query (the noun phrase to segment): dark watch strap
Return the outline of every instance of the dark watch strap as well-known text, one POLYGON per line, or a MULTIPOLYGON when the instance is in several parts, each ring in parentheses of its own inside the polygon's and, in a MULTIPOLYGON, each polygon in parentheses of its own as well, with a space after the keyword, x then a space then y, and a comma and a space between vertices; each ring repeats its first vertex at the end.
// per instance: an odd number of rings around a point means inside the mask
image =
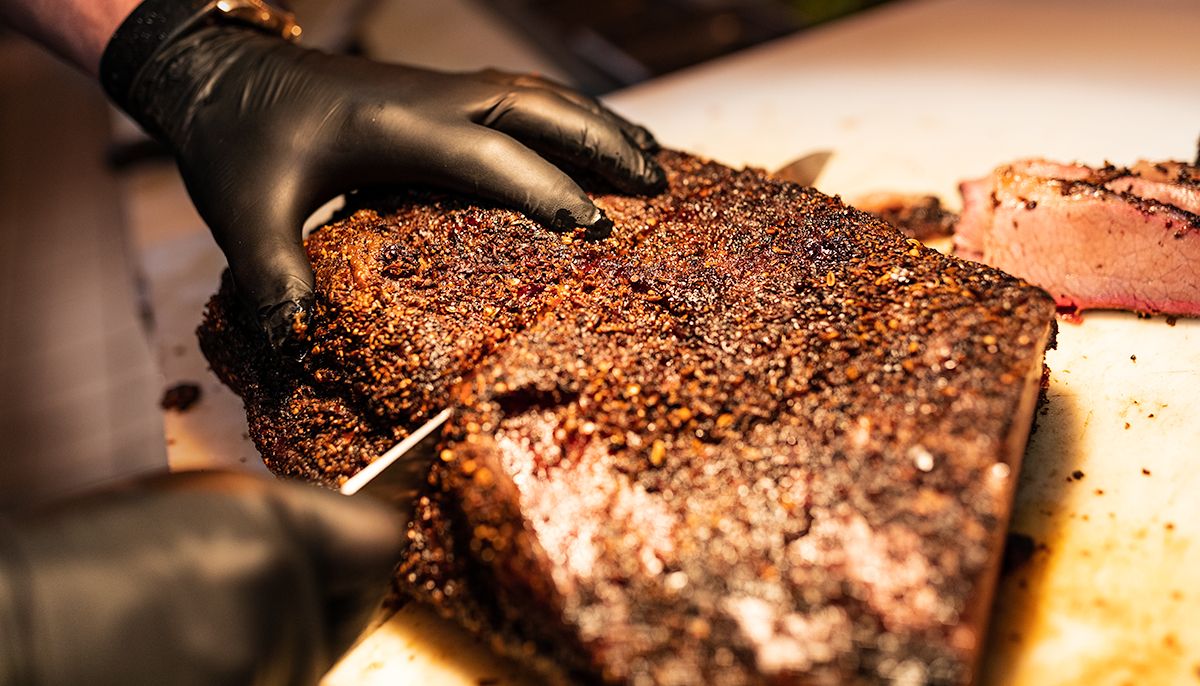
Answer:
POLYGON ((138 72, 158 49, 185 27, 194 21, 196 16, 210 4, 210 0, 144 0, 124 21, 110 39, 100 61, 100 80, 109 97, 121 107, 126 110, 129 90, 138 72))
POLYGON ((284 29, 283 36, 292 39, 299 35, 299 30, 281 2, 268 0, 252 3, 269 13, 263 19, 272 18, 269 12, 277 9, 287 17, 279 26, 268 27, 267 23, 258 24, 257 10, 246 13, 236 9, 229 12, 228 7, 250 3, 224 2, 212 0, 143 0, 118 28, 109 41, 100 62, 100 81, 111 99, 124 109, 128 109, 128 94, 141 69, 158 50, 175 39, 224 15, 235 21, 267 31, 276 28, 284 29))

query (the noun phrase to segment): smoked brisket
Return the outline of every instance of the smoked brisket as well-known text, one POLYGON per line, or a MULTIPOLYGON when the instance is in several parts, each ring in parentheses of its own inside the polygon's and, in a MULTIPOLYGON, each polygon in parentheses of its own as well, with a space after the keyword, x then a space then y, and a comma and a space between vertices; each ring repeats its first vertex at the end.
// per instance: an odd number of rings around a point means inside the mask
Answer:
POLYGON ((1022 277, 1048 290, 1065 312, 1104 308, 1193 316, 1200 315, 1200 280, 1195 276, 1200 259, 1200 168, 1176 162, 1159 163, 1141 162, 1130 168, 1109 166, 1098 168, 1030 159, 999 167, 990 176, 962 183, 963 210, 955 231, 955 252, 1022 277))
POLYGON ((402 595, 428 603, 557 682, 619 684, 968 683, 977 662, 1014 485, 1053 328, 1054 303, 1042 291, 989 267, 940 255, 874 218, 813 190, 669 151, 661 153, 670 188, 658 197, 594 196, 616 224, 612 237, 598 243, 549 232, 514 212, 420 191, 356 202, 368 206, 314 233, 306 243, 317 274, 318 299, 301 360, 275 358, 238 308, 228 279, 211 302, 198 334, 215 372, 245 399, 252 436, 272 470, 335 486, 445 405, 456 408, 425 493, 419 500, 396 585, 402 595))

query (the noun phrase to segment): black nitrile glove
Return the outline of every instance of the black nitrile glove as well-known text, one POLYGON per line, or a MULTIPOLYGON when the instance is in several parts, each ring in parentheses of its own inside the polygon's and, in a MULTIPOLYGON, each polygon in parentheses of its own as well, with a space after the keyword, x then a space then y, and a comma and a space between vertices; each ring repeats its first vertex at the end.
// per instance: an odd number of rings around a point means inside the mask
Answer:
POLYGON ((386 589, 403 540, 402 518, 391 507, 306 486, 229 473, 163 476, 74 502, 58 511, 0 529, 0 684, 313 684, 354 639, 386 589))
POLYGON ((588 228, 594 236, 605 236, 612 225, 574 181, 547 160, 563 161, 601 176, 623 192, 653 192, 664 186, 665 174, 649 154, 657 145, 649 132, 622 119, 592 99, 544 79, 489 71, 455 75, 316 52, 243 27, 209 27, 164 44, 133 78, 112 78, 110 53, 120 52, 125 26, 114 35, 100 70, 113 98, 173 150, 192 198, 226 255, 239 290, 274 344, 279 345, 303 316, 312 297, 313 276, 300 242, 302 222, 320 205, 341 193, 371 185, 421 183, 479 196, 522 211, 555 229, 588 228), (132 82, 125 94, 114 84, 132 82))

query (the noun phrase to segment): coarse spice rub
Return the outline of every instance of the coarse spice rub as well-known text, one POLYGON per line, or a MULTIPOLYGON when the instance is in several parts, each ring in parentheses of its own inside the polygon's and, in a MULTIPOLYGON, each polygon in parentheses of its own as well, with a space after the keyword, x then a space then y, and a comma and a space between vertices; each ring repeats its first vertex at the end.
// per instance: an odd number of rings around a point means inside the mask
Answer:
POLYGON ((273 471, 336 485, 444 406, 457 408, 425 495, 420 498, 396 584, 402 594, 431 604, 557 682, 628 684, 967 683, 977 661, 1018 467, 1054 326, 1054 302, 1041 291, 989 267, 939 255, 874 218, 815 191, 666 150, 660 156, 671 185, 658 197, 594 196, 616 224, 612 238, 597 242, 548 232, 516 213, 419 191, 399 196, 318 230, 306 243, 317 274, 318 300, 301 362, 277 361, 238 310, 228 281, 211 303, 199 336, 214 369, 246 402, 252 435, 273 471))

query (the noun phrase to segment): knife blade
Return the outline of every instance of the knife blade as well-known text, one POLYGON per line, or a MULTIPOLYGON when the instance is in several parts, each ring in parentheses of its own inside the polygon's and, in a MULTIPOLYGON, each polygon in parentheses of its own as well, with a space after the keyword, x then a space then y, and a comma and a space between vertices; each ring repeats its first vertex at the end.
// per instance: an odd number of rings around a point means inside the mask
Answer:
POLYGON ((440 430, 452 414, 450 409, 445 409, 415 430, 406 438, 347 480, 339 490, 341 494, 351 496, 363 493, 395 503, 410 503, 417 495, 419 486, 425 483, 425 477, 436 456, 435 452, 442 434, 440 430))
MULTIPOLYGON (((451 416, 451 409, 445 409, 416 429, 407 437, 348 479, 339 490, 342 495, 356 497, 364 496, 380 499, 393 504, 406 512, 411 512, 420 489, 425 483, 432 464, 437 457, 436 451, 442 435, 441 429, 451 416)), ((382 626, 396 611, 396 607, 385 598, 371 612, 362 631, 354 642, 355 646, 382 626)))
POLYGON ((792 182, 805 186, 813 186, 833 154, 833 150, 817 150, 802 156, 784 165, 774 172, 773 176, 778 179, 792 182))

